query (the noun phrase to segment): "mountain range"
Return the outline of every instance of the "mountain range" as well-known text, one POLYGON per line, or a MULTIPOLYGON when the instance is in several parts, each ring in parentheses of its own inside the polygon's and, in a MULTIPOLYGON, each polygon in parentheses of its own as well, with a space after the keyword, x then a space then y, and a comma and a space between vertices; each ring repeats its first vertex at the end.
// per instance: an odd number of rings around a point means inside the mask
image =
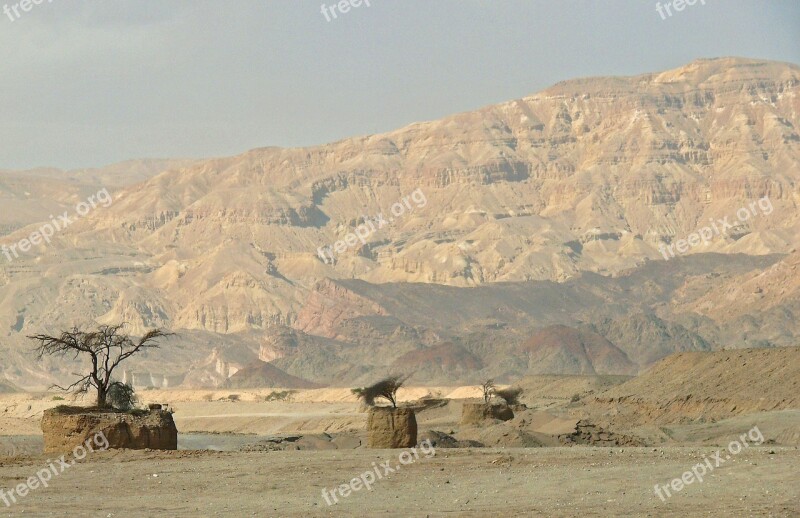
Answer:
POLYGON ((107 188, 114 203, 93 209, 46 242, 15 258, 0 257, 0 379, 26 389, 68 380, 76 365, 59 358, 34 359, 27 335, 72 327, 127 322, 133 335, 156 326, 176 331, 179 336, 130 363, 123 377, 138 386, 357 385, 389 372, 407 372, 419 383, 473 383, 489 377, 508 382, 527 374, 635 374, 674 352, 796 345, 800 329, 800 252, 800 66, 739 58, 700 59, 678 69, 632 77, 592 78, 566 81, 527 97, 382 134, 351 138, 314 148, 259 148, 237 156, 202 160, 141 160, 88 171, 0 171, 0 246, 17 246, 56 214, 71 213, 92 194, 107 188), (730 224, 704 237, 701 228, 730 224), (328 246, 336 255, 320 254, 328 246))

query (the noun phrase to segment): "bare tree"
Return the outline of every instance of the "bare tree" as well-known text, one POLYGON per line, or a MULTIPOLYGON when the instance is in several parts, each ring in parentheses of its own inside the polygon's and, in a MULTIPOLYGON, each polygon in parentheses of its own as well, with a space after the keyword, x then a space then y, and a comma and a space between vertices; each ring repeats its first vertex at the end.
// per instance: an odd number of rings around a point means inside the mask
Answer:
POLYGON ((482 384, 481 387, 483 395, 484 401, 488 404, 492 396, 495 392, 495 385, 492 379, 489 379, 482 384))
MULTIPOLYGON (((51 336, 42 334, 27 337, 39 343, 36 349, 39 360, 46 355, 61 355, 74 354, 75 359, 81 356, 88 356, 91 361, 91 371, 67 387, 53 386, 62 390, 86 393, 91 387, 97 390, 97 408, 108 408, 108 391, 113 383, 112 374, 116 367, 132 356, 149 349, 159 348, 158 340, 173 335, 160 329, 149 330, 140 340, 134 341, 128 335, 121 333, 124 324, 113 326, 101 326, 95 331, 85 332, 76 327, 57 336, 51 336)), ((82 376, 77 372, 75 376, 82 376)))
POLYGON ((523 391, 523 388, 513 387, 508 388, 495 390, 495 394, 506 402, 507 405, 514 405, 519 404, 519 399, 523 391))
POLYGON ((383 398, 387 400, 392 404, 393 408, 397 408, 396 401, 397 401, 396 392, 402 387, 408 376, 395 375, 386 378, 368 387, 353 389, 352 392, 368 406, 375 406, 375 400, 378 398, 383 398))

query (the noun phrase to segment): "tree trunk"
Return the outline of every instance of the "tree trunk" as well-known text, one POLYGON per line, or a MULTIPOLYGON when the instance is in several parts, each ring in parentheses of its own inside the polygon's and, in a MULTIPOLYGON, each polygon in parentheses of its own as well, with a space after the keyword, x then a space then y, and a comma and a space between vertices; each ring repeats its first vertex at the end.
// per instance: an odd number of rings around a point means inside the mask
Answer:
POLYGON ((106 389, 102 387, 98 387, 97 392, 97 407, 101 408, 105 408, 108 406, 107 399, 107 393, 106 389))

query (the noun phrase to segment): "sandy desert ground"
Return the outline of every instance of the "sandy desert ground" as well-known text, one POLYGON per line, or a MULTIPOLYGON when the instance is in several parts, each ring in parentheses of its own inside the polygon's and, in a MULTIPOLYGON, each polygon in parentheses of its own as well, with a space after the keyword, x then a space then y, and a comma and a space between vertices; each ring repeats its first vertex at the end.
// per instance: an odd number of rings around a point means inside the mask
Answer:
MULTIPOLYGON (((785 430, 800 430, 800 410, 785 410, 743 415, 708 423, 696 422, 666 426, 646 425, 634 429, 642 437, 652 431, 647 447, 600 447, 592 446, 516 448, 520 437, 512 428, 467 429, 458 424, 461 400, 478 395, 476 387, 424 387, 405 390, 406 401, 431 396, 454 399, 445 406, 418 412, 421 438, 431 429, 479 439, 495 446, 486 448, 436 448, 433 456, 424 455, 374 483, 370 491, 363 488, 329 506, 323 496, 323 489, 331 490, 387 462, 398 467, 401 450, 370 450, 363 448, 365 414, 347 389, 325 389, 296 392, 288 401, 264 401, 273 389, 237 391, 232 402, 231 391, 145 391, 144 399, 171 403, 181 433, 178 452, 130 451, 95 452, 9 508, 0 499, 0 516, 68 517, 355 516, 366 514, 381 516, 800 516, 800 451, 796 445, 774 444, 776 437, 790 437, 785 430), (763 445, 749 447, 709 473, 701 484, 692 483, 663 502, 654 493, 655 484, 666 485, 755 424, 760 425, 766 440, 763 445), (277 451, 262 447, 269 438, 304 435, 297 443, 302 451, 277 451)), ((43 409, 63 403, 51 394, 3 394, 0 401, 0 489, 13 487, 47 466, 50 460, 42 451, 39 419, 43 409)), ((593 390, 604 383, 593 378, 565 377, 556 385, 549 379, 528 380, 529 421, 553 436, 570 419, 569 399, 564 394, 593 390), (542 417, 559 415, 558 419, 548 421, 542 417)), ((544 443, 549 435, 534 433, 544 443)))
MULTIPOLYGON (((800 490, 796 481, 800 455, 796 449, 762 447, 744 452, 728 465, 719 468, 700 485, 689 486, 663 504, 654 494, 653 486, 678 476, 709 451, 695 448, 570 448, 439 450, 433 458, 422 458, 375 484, 370 492, 363 488, 329 507, 322 496, 323 489, 331 489, 371 469, 373 463, 397 462, 397 451, 381 450, 249 453, 235 452, 180 452, 164 453, 123 451, 98 453, 63 474, 47 488, 30 495, 11 510, 0 509, 0 516, 140 517, 283 516, 412 516, 416 517, 561 516, 797 516, 800 512, 800 490)), ((9 485, 24 479, 47 463, 43 456, 0 460, 0 484, 9 485)))

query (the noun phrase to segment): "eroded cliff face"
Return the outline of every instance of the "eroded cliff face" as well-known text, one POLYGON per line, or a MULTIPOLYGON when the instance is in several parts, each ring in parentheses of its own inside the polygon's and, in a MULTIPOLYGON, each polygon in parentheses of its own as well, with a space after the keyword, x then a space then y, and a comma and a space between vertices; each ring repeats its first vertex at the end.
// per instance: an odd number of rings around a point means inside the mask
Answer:
MULTIPOLYGON (((658 246, 674 244, 714 219, 734 218, 739 209, 768 196, 772 211, 755 216, 686 253, 788 253, 800 242, 800 69, 794 65, 727 58, 696 61, 680 69, 628 78, 598 78, 564 82, 535 95, 436 121, 410 125, 397 131, 302 149, 259 148, 238 156, 202 161, 168 171, 116 193, 113 205, 81 219, 37 253, 0 266, 0 328, 7 330, 9 348, 21 347, 23 335, 85 321, 130 322, 134 332, 157 326, 229 336, 283 326, 329 339, 345 339, 340 329, 353 319, 392 316, 379 297, 365 300, 326 279, 358 279, 375 284, 409 282, 464 287, 537 280, 566 281, 589 271, 612 276, 664 258, 658 246), (343 240, 365 220, 382 213, 387 224, 325 262, 317 250, 343 240), (419 189, 426 203, 409 202, 393 215, 392 206, 419 189)), ((256 342, 250 344, 252 356, 278 359, 283 350, 256 342)), ((2 241, 11 243, 27 235, 23 229, 2 241)), ((186 364, 201 360, 186 353, 186 364)))

